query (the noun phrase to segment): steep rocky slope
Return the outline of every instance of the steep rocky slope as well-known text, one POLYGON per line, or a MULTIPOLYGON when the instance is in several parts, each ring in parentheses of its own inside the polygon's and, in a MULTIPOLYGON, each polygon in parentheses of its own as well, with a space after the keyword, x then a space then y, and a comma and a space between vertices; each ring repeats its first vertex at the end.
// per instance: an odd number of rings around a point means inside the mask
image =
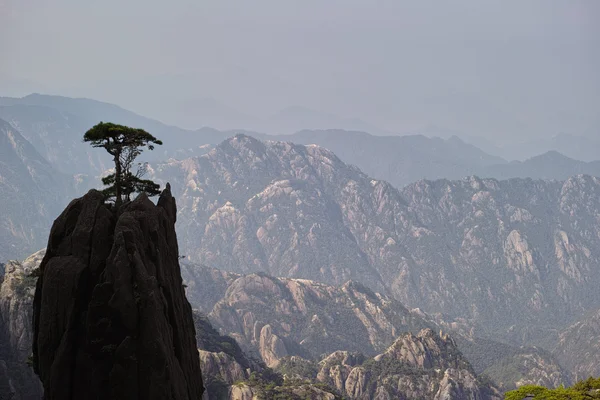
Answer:
POLYGON ((195 281, 186 280, 188 298, 201 301, 192 305, 204 310, 212 308, 209 318, 221 332, 235 338, 248 353, 284 373, 288 373, 294 361, 310 363, 305 369, 315 369, 314 373, 303 376, 316 376, 316 368, 313 364, 325 354, 337 351, 358 352, 367 356, 374 356, 391 345, 400 334, 407 332, 417 333, 425 327, 449 332, 457 339, 457 345, 477 374, 485 374, 502 387, 511 388, 519 382, 543 382, 546 386, 553 387, 571 382, 570 375, 563 370, 555 359, 541 349, 521 348, 500 342, 474 337, 461 321, 445 321, 417 310, 410 310, 388 296, 373 292, 363 285, 351 282, 335 287, 307 280, 271 277, 261 273, 242 276, 188 263, 183 265, 184 271, 197 271, 194 275, 201 278, 195 281), (201 298, 196 293, 204 293, 201 298), (217 297, 223 298, 215 303, 217 297))
POLYGON ((179 231, 183 252, 191 260, 238 273, 265 271, 276 276, 303 278, 339 285, 354 279, 379 292, 386 292, 410 307, 418 307, 431 314, 440 314, 450 320, 462 318, 475 328, 478 336, 488 335, 517 343, 526 343, 541 340, 586 310, 600 307, 599 276, 593 268, 600 263, 599 193, 600 179, 588 176, 575 176, 563 182, 516 179, 501 181, 473 177, 458 181, 419 181, 399 191, 385 182, 374 180, 338 159, 333 153, 317 146, 303 146, 280 142, 261 142, 241 134, 222 143, 202 157, 154 165, 153 177, 159 181, 176 180, 181 202, 179 231))
POLYGON ((450 336, 435 333, 430 329, 421 330, 416 335, 410 334, 399 335, 388 348, 373 358, 366 357, 362 354, 345 351, 337 351, 323 357, 319 363, 296 356, 287 356, 280 359, 275 367, 285 378, 270 372, 258 363, 249 360, 231 338, 217 334, 208 322, 200 317, 196 317, 199 339, 200 352, 205 381, 211 383, 207 391, 215 398, 245 399, 250 398, 276 398, 280 397, 294 399, 335 399, 343 397, 350 399, 390 399, 394 398, 413 399, 499 399, 498 393, 492 385, 478 378, 470 365, 460 353, 450 336))
POLYGON ((45 398, 52 400, 71 398, 152 399, 200 399, 203 387, 191 308, 185 296, 178 260, 179 256, 175 226, 177 210, 168 183, 155 206, 144 194, 115 213, 104 203, 102 193, 93 190, 81 198, 73 200, 53 224, 46 253, 40 266, 40 277, 37 282, 34 301, 33 365, 44 386, 45 398))
POLYGON ((64 206, 70 193, 68 178, 57 172, 18 131, 5 121, 0 119, 0 200, 2 204, 0 211, 0 261, 5 262, 10 259, 22 259, 34 250, 44 246, 49 227, 52 221, 64 206))
POLYGON ((220 335, 212 326, 206 317, 195 311, 194 316, 194 322, 196 333, 197 346, 199 350, 200 361, 205 391, 203 398, 208 399, 224 398, 229 395, 231 384, 249 379, 251 371, 259 371, 263 369, 263 365, 247 358, 235 340, 227 336, 220 335))
POLYGON ((309 361, 304 361, 299 369, 300 360, 289 360, 287 365, 281 365, 288 373, 300 377, 312 371, 310 378, 329 385, 350 399, 450 399, 485 399, 500 398, 498 392, 490 385, 479 380, 469 364, 459 352, 454 342, 449 336, 435 333, 429 329, 424 329, 416 335, 410 334, 401 335, 388 349, 373 358, 366 358, 360 354, 338 351, 326 357, 315 366, 311 366, 309 361))
POLYGON ((11 261, 4 265, 0 274, 0 399, 23 400, 39 400, 42 396, 42 388, 39 380, 27 362, 31 354, 31 346, 33 333, 32 326, 32 307, 36 278, 30 275, 38 267, 45 252, 41 251, 31 256, 21 263, 16 261, 11 261))
POLYGON ((223 299, 216 303, 209 316, 214 325, 236 339, 247 349, 258 355, 271 367, 276 366, 282 357, 294 355, 315 359, 324 353, 330 353, 337 350, 359 351, 372 356, 383 350, 401 333, 408 331, 416 332, 431 325, 405 308, 402 304, 387 297, 373 292, 361 284, 349 282, 340 287, 329 286, 312 281, 296 279, 277 279, 260 273, 237 278, 228 288, 223 299))
POLYGON ((588 314, 572 325, 560 332, 558 343, 554 351, 554 355, 560 359, 566 367, 570 369, 578 380, 585 379, 591 376, 597 377, 600 376, 600 309, 588 314))
MULTIPOLYGON (((152 175, 158 181, 175 176, 181 191, 181 222, 178 226, 183 250, 189 259, 234 272, 266 271, 278 276, 295 276, 340 283, 356 278, 376 288, 383 288, 380 276, 371 266, 366 256, 356 244, 354 237, 345 224, 344 215, 334 197, 340 185, 355 174, 368 182, 368 178, 355 169, 349 168, 331 153, 315 146, 307 147, 275 142, 268 146, 257 140, 242 135, 222 143, 207 155, 179 162, 175 161, 155 166, 152 175)), ((381 184, 382 189, 391 188, 388 184, 381 184)))
POLYGON ((299 382, 285 379, 270 369, 262 362, 247 357, 233 338, 219 334, 205 317, 195 311, 194 316, 201 367, 206 388, 203 399, 224 399, 283 398, 292 400, 296 399, 301 400, 308 398, 312 399, 335 400, 340 398, 334 391, 317 383, 313 380, 299 382))

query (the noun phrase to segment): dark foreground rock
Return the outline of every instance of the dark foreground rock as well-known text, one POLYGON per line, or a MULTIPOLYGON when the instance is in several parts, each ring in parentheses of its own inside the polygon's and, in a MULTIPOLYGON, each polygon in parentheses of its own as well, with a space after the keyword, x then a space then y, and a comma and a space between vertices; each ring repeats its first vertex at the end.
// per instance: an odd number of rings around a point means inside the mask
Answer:
POLYGON ((175 230, 176 206, 168 185, 155 206, 144 194, 122 208, 118 217, 104 204, 102 195, 94 190, 71 202, 54 223, 50 235, 46 254, 40 266, 41 276, 37 284, 34 302, 34 329, 33 358, 34 368, 43 384, 47 400, 78 399, 151 399, 193 400, 202 398, 203 387, 191 308, 185 296, 179 265, 178 245, 175 230))

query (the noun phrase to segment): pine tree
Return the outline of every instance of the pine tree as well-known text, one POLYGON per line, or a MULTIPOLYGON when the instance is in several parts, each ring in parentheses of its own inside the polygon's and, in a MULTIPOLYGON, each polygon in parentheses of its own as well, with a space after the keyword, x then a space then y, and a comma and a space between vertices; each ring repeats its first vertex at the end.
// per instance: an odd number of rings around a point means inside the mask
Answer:
POLYGON ((111 123, 100 122, 85 133, 84 142, 90 142, 93 147, 102 147, 112 156, 115 164, 115 172, 102 179, 103 185, 109 186, 102 191, 109 199, 114 197, 116 209, 125 201, 129 201, 132 193, 145 193, 150 196, 160 194, 159 185, 150 180, 141 179, 147 170, 146 165, 139 163, 136 171, 132 172, 135 160, 141 153, 145 147, 149 150, 153 150, 155 145, 162 145, 162 142, 144 130, 111 123))

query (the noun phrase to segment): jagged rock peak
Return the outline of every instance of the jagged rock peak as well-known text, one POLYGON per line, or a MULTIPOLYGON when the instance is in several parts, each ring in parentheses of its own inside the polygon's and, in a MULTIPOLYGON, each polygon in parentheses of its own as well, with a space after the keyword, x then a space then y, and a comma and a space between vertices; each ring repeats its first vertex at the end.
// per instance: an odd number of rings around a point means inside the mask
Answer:
POLYGON ((202 398, 203 387, 191 308, 185 296, 178 258, 178 246, 175 230, 176 204, 168 184, 155 205, 144 195, 123 206, 116 216, 105 203, 101 193, 94 190, 71 202, 53 224, 45 256, 40 267, 41 275, 37 284, 34 302, 34 339, 33 344, 34 368, 42 380, 47 400, 78 399, 166 399, 189 400, 202 398))
POLYGON ((471 366, 466 361, 459 352, 453 339, 448 335, 441 332, 438 334, 431 329, 427 328, 420 331, 416 336, 411 333, 407 333, 399 337, 388 349, 385 353, 376 357, 376 360, 381 360, 387 358, 391 358, 405 363, 413 367, 429 369, 434 368, 450 368, 471 370, 471 366))

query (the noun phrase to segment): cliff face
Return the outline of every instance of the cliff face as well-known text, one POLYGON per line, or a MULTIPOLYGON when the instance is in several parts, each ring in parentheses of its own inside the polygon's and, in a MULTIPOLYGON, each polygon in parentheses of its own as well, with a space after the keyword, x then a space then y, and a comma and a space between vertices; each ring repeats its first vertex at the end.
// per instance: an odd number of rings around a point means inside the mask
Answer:
POLYGON ((84 399, 198 399, 202 396, 203 388, 191 308, 185 297, 178 261, 178 247, 174 226, 176 218, 176 206, 168 184, 156 206, 143 195, 124 207, 117 218, 104 203, 102 195, 94 190, 71 203, 53 224, 46 253, 40 267, 41 275, 36 287, 34 303, 34 333, 33 344, 34 368, 42 380, 47 400, 71 398, 84 399))
POLYGON ((0 399, 23 400, 39 400, 42 395, 42 386, 32 369, 26 362, 31 353, 32 327, 32 305, 36 279, 29 274, 38 266, 45 252, 41 251, 29 257, 23 262, 10 261, 4 267, 4 273, 0 275, 0 399))

